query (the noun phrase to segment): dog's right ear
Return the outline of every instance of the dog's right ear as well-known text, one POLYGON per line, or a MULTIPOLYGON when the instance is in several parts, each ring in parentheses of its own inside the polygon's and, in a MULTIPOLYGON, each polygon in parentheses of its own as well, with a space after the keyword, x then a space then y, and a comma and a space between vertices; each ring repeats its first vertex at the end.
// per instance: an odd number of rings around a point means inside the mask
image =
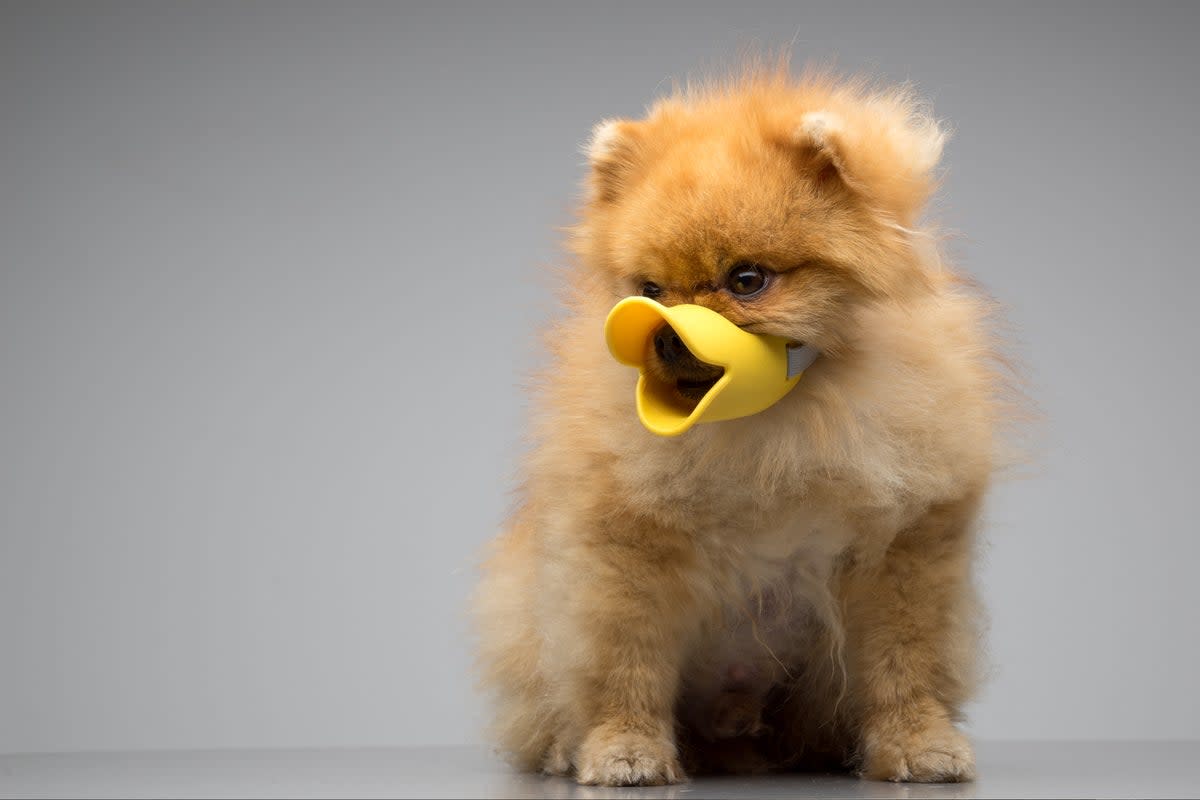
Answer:
POLYGON ((600 202, 611 202, 620 195, 636 165, 641 147, 641 132, 639 124, 628 120, 607 119, 601 121, 593 128, 591 136, 584 148, 591 167, 589 182, 591 199, 600 202))

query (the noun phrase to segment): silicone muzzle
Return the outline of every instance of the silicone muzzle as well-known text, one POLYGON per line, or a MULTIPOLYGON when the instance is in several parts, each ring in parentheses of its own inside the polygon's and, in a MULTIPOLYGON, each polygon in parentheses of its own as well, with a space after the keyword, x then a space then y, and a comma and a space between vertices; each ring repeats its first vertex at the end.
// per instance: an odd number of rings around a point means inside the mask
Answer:
POLYGON ((779 337, 754 334, 743 330, 720 314, 706 307, 688 304, 666 307, 646 297, 636 296, 623 299, 610 311, 605 324, 606 341, 612 355, 620 362, 640 369, 636 392, 636 411, 644 426, 653 433, 664 436, 677 436, 699 422, 712 422, 753 415, 773 405, 795 386, 800 376, 796 371, 789 378, 788 341, 779 337), (669 325, 697 359, 724 369, 724 373, 698 402, 693 402, 680 395, 674 384, 662 381, 646 369, 646 359, 653 346, 653 336, 665 325, 669 325))

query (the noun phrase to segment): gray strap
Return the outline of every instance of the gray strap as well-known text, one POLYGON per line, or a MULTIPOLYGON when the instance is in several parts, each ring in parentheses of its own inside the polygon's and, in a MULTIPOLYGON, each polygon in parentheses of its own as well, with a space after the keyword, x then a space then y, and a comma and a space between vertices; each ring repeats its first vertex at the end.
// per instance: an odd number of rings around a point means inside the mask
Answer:
POLYGON ((810 366, 820 354, 819 350, 812 345, 801 343, 789 343, 786 348, 787 352, 787 376, 789 380, 798 375, 810 366))

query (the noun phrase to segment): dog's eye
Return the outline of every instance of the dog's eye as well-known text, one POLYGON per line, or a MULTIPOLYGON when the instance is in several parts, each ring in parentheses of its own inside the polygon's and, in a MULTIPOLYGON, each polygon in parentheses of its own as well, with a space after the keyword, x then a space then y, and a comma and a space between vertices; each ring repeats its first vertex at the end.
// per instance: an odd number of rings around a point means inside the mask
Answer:
POLYGON ((649 298, 654 298, 659 297, 662 293, 662 288, 653 282, 647 281, 642 284, 641 291, 642 295, 649 298))
POLYGON ((755 295, 764 289, 768 280, 768 272, 758 264, 748 263, 739 263, 733 267, 729 274, 726 282, 729 291, 736 295, 744 297, 755 295))

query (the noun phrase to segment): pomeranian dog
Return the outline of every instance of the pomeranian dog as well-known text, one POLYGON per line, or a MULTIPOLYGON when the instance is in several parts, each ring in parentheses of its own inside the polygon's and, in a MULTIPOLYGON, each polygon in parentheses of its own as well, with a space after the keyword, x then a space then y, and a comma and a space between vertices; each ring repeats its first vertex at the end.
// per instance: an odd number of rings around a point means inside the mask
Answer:
MULTIPOLYGON (((677 783, 689 772, 848 767, 873 780, 970 781, 975 771, 972 746, 956 725, 976 683, 979 615, 971 578, 976 519, 996 465, 1008 386, 991 325, 990 303, 942 261, 935 232, 920 221, 932 193, 945 133, 907 88, 885 89, 813 75, 795 78, 785 65, 681 91, 655 102, 644 119, 601 121, 588 144, 587 194, 570 237, 576 260, 567 277, 566 314, 546 335, 551 361, 538 383, 518 505, 487 558, 476 599, 481 681, 494 697, 496 740, 517 766, 602 786, 677 783), (604 346, 604 318, 618 299, 635 294, 711 308, 745 330, 815 345, 822 354, 781 401, 755 416, 697 426, 677 438, 659 437, 642 428, 634 409, 635 371, 616 362, 604 346)), ((646 366, 693 404, 717 376, 682 347, 649 347, 646 366)))

